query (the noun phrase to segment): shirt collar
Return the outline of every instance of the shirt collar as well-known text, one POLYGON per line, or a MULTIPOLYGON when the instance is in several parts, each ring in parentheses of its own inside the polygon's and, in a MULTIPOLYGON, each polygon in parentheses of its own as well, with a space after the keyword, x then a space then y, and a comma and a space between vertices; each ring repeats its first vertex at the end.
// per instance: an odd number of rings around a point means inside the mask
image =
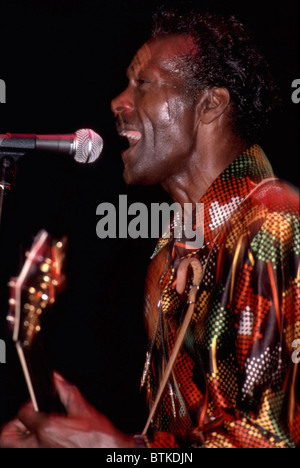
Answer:
POLYGON ((257 144, 249 148, 232 162, 218 177, 209 188, 199 202, 204 204, 204 236, 205 242, 212 240, 218 233, 232 214, 249 194, 262 180, 273 176, 273 170, 264 152, 257 144))
MULTIPOLYGON (((210 244, 217 235, 227 221, 249 193, 263 180, 274 175, 272 168, 263 150, 257 145, 253 145, 233 161, 217 178, 208 189, 198 203, 203 204, 204 218, 201 223, 194 210, 192 223, 195 231, 196 229, 204 231, 204 243, 203 247, 210 244)), ((174 239, 171 233, 165 236, 170 239, 160 239, 157 247, 154 256, 159 252, 162 247, 170 242, 172 243, 178 254, 184 255, 185 251, 192 251, 199 250, 199 247, 196 248, 185 238, 184 233, 182 239, 174 239)))

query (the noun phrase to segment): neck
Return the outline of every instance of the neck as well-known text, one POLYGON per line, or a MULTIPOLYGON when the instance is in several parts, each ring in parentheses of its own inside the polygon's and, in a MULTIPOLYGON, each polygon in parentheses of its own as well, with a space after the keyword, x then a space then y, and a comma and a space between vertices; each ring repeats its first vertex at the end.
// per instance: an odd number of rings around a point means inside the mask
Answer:
POLYGON ((231 135, 217 141, 214 139, 210 140, 210 144, 206 144, 204 137, 202 145, 197 145, 198 147, 194 153, 187 161, 182 171, 182 167, 167 180, 162 185, 164 189, 174 201, 183 205, 190 202, 194 205, 199 202, 208 189, 221 173, 241 154, 246 150, 248 146, 246 142, 242 140, 239 137, 231 135))

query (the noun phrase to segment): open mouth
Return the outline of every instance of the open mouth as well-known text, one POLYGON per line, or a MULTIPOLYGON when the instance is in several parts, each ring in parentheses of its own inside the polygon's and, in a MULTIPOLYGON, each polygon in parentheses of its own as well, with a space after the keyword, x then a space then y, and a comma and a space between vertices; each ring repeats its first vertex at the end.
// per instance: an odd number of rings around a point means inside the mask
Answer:
POLYGON ((141 140, 142 136, 140 132, 132 130, 123 130, 120 134, 120 135, 122 142, 122 147, 123 151, 125 151, 132 148, 137 145, 137 143, 141 140))

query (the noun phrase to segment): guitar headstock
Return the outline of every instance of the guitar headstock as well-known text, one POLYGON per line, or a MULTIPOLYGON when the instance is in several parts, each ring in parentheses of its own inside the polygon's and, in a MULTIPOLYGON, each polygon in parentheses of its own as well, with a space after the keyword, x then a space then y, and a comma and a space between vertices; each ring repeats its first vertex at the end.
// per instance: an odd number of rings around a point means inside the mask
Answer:
POLYGON ((56 242, 45 230, 39 232, 34 241, 32 248, 26 255, 26 261, 20 274, 17 278, 12 278, 9 284, 10 288, 10 307, 7 319, 13 331, 13 340, 20 345, 23 349, 30 348, 35 336, 41 331, 41 315, 46 308, 54 303, 58 292, 64 287, 65 277, 63 273, 63 269, 65 256, 65 240, 56 242))

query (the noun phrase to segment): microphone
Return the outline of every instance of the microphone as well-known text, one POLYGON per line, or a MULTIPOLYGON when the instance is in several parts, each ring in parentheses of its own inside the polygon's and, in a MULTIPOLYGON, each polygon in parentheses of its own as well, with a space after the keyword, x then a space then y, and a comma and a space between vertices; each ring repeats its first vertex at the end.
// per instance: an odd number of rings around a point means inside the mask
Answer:
POLYGON ((80 163, 94 163, 99 157, 103 148, 103 139, 95 131, 88 129, 80 129, 73 134, 61 135, 42 135, 20 134, 10 134, 0 135, 0 155, 4 154, 8 156, 11 154, 18 154, 23 155, 30 150, 37 150, 63 154, 68 154, 74 156, 75 160, 80 163))

